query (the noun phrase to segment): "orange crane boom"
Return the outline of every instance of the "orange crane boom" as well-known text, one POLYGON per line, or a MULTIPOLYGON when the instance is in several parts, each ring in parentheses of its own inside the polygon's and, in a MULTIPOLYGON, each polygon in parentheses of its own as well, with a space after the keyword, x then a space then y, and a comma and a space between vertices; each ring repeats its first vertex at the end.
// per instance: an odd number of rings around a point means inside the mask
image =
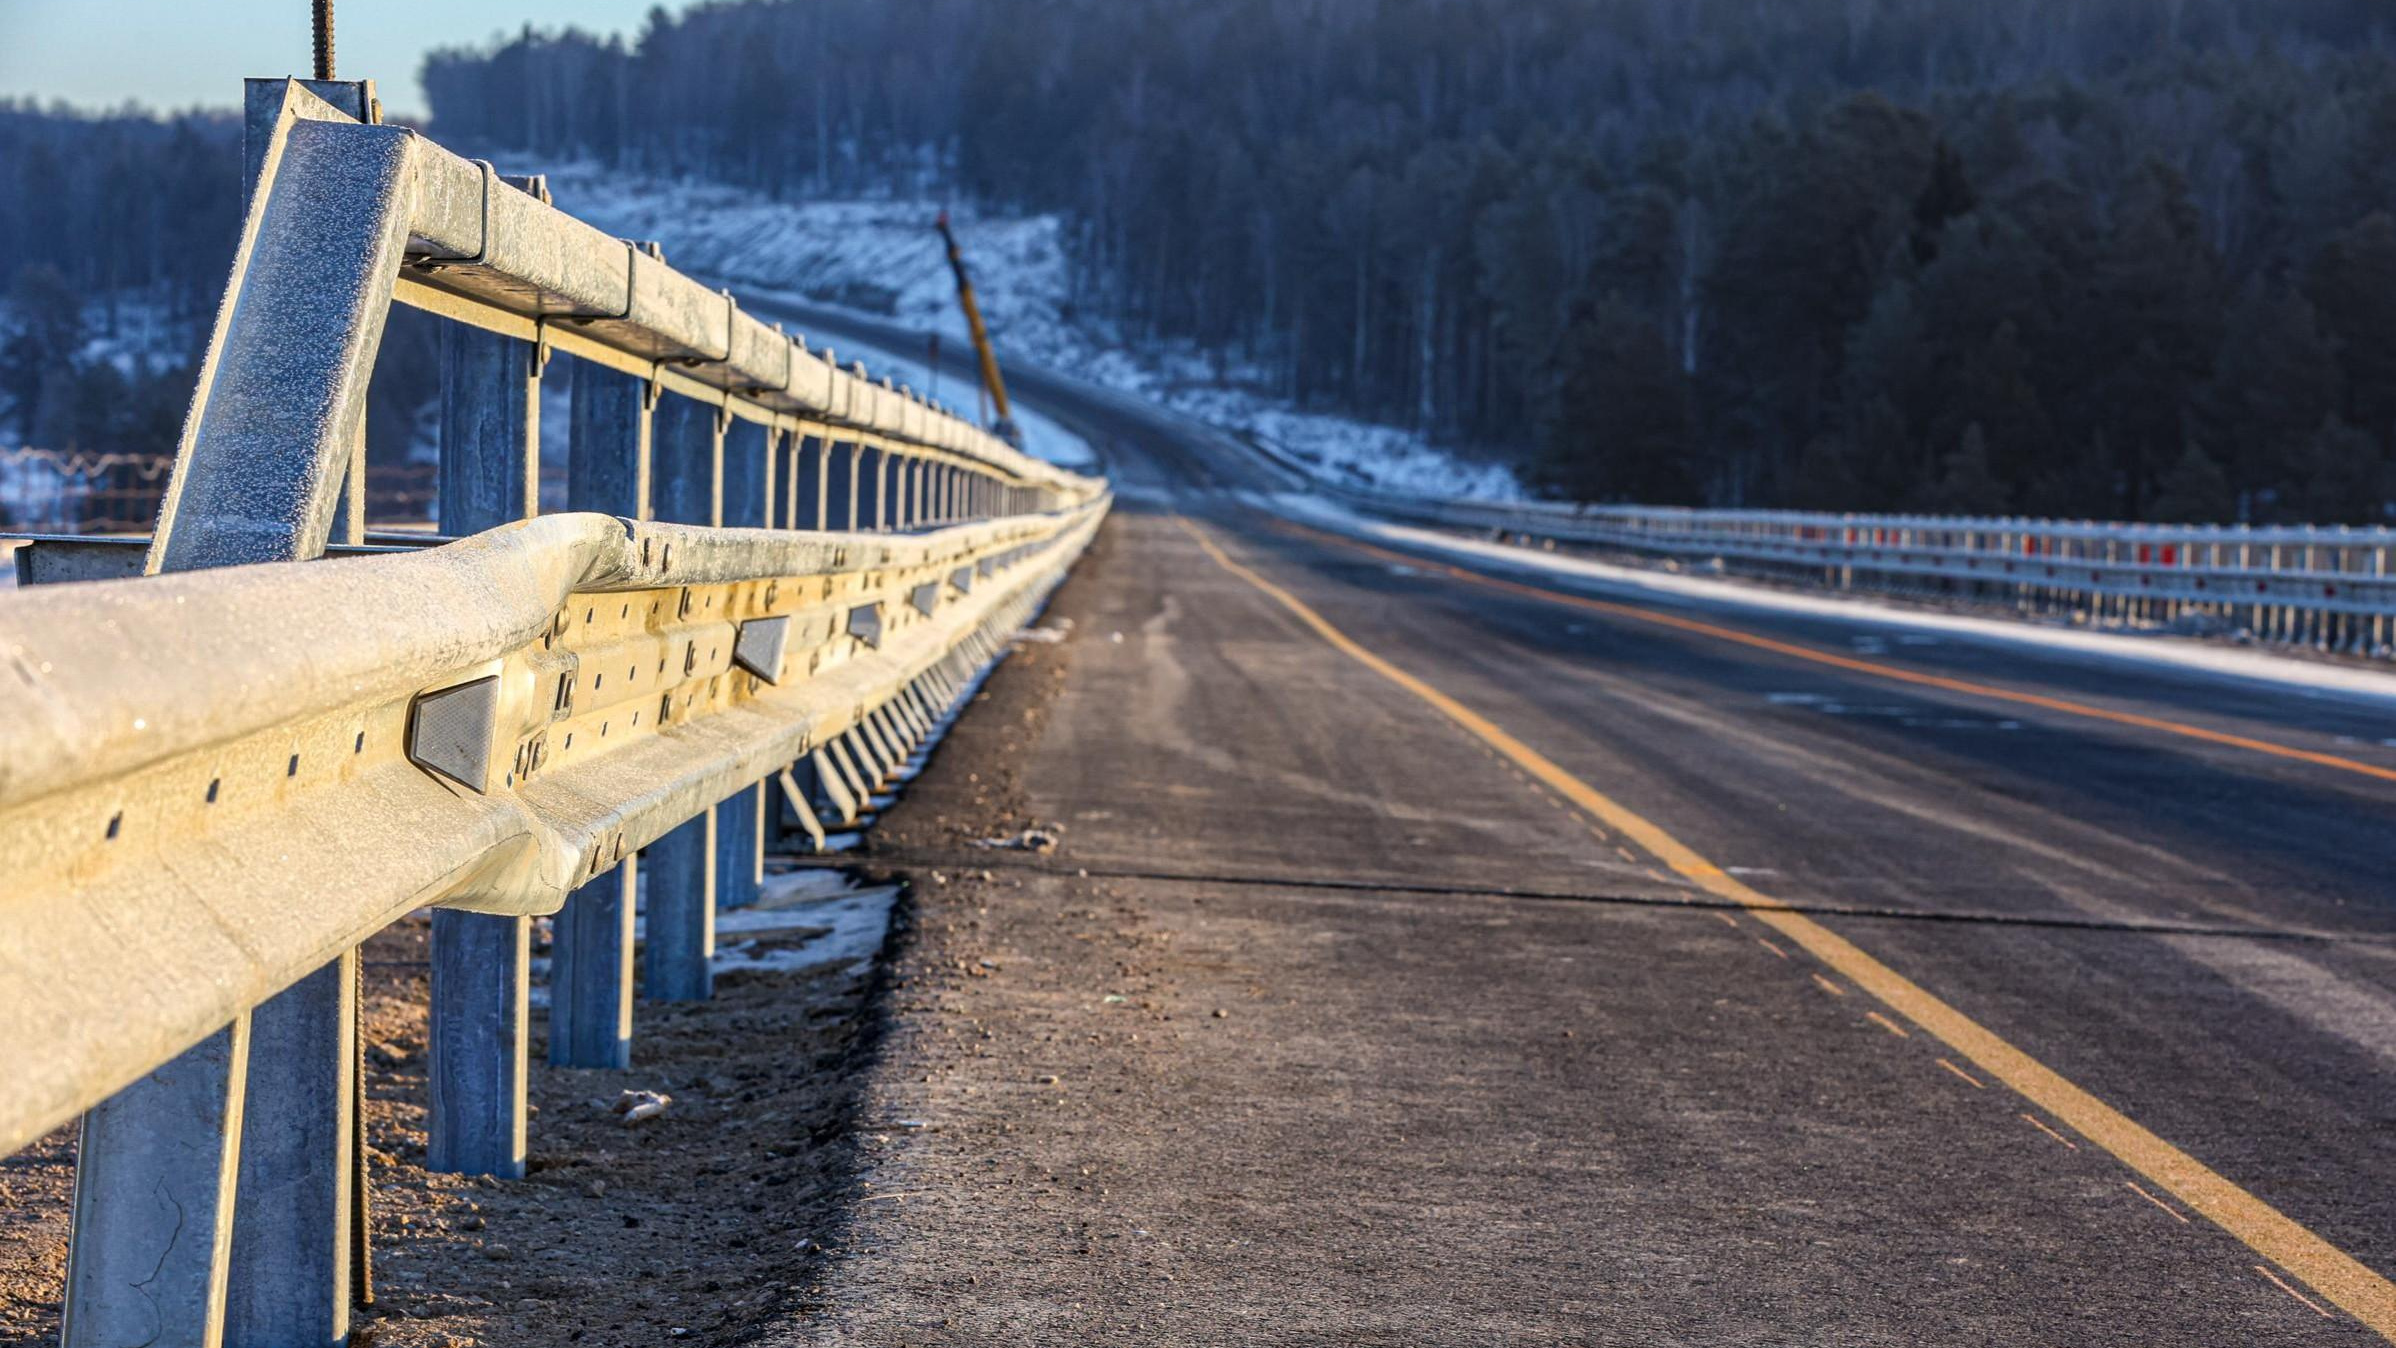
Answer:
POLYGON ((944 241, 947 256, 956 282, 959 299, 976 352, 983 389, 989 395, 996 414, 991 431, 1020 448, 1021 434, 1014 421, 1002 376, 958 244, 950 227, 947 211, 942 210, 937 217, 936 226, 944 241))

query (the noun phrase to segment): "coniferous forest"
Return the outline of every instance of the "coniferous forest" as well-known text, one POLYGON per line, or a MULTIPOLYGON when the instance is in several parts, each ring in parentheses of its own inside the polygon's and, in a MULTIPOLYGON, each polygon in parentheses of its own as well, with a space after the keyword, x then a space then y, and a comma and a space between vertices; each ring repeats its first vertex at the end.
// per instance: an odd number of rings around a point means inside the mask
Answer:
MULTIPOLYGON (((1582 499, 2210 520, 2384 520, 2396 480, 2396 17, 2376 0, 1208 0, 748 0, 656 14, 629 38, 543 32, 433 56, 423 73, 434 133, 445 140, 715 179, 791 198, 903 189, 1061 214, 1071 225, 1077 310, 1130 336, 1191 342, 1303 405, 1412 426, 1444 442, 1519 459, 1543 488, 1582 499)), ((180 189, 168 231, 109 212, 127 193, 0 193, 0 257, 48 256, 78 285, 131 276, 184 285, 177 248, 203 247, 216 277, 234 206, 232 186, 180 189)), ((126 164, 198 160, 176 138, 223 134, 188 120, 109 132, 126 164)), ((0 162, 32 175, 22 144, 63 135, 50 117, 0 116, 0 162)))
POLYGON ((1193 339, 1242 360, 1295 399, 1525 455, 1545 486, 1586 498, 2168 518, 2362 520, 2382 515, 2396 421, 2396 57, 2388 9, 2369 0, 1221 0, 793 0, 705 6, 620 42, 550 34, 435 57, 425 77, 439 131, 657 171, 696 171, 775 193, 851 192, 932 167, 946 188, 1073 221, 1081 305, 1137 334, 1193 339))

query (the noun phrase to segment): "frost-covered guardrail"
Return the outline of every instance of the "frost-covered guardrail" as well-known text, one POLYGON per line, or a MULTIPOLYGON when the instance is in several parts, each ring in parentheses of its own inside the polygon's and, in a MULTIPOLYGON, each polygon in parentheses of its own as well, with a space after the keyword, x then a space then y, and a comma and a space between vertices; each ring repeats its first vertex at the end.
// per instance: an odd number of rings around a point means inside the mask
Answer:
POLYGON ((1896 591, 2001 603, 2098 625, 2159 626, 2179 624, 2245 631, 2260 640, 2387 656, 2396 637, 2396 530, 2377 528, 2147 525, 2031 519, 1810 513, 1537 503, 1440 502, 1378 494, 1341 493, 1363 508, 1402 520, 1707 563, 1747 574, 1832 588, 1896 591))
POLYGON ((752 898, 769 823, 821 845, 825 822, 855 821, 1079 555, 1109 506, 1106 484, 1028 458, 969 423, 741 314, 735 301, 549 206, 536 180, 506 180, 376 116, 370 85, 254 80, 249 94, 251 197, 240 248, 154 533, 147 540, 37 540, 19 553, 29 592, 0 597, 0 862, 0 1142, 13 1149, 82 1113, 64 1344, 338 1344, 367 1282, 357 1130, 356 945, 411 909, 433 905, 429 1166, 509 1177, 524 1173, 529 921, 556 912, 548 1053, 568 1066, 623 1066, 631 1056, 635 871, 648 911, 642 989, 667 1000, 707 997, 714 908, 752 898), (445 316, 438 536, 367 533, 359 506, 366 383, 393 299, 445 316), (552 350, 575 355, 567 514, 535 518, 540 381, 552 350))

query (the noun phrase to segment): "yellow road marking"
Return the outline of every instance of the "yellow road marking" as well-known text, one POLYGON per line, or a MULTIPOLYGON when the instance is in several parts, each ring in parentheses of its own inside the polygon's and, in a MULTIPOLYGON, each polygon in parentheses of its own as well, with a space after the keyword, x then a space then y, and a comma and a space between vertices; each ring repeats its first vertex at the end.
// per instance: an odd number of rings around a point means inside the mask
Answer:
MULTIPOLYGON (((2396 1344, 2396 1284, 2225 1178, 1814 920, 1737 880, 1654 823, 1594 789, 1465 705, 1360 645, 1288 591, 1232 559, 1198 526, 1177 516, 1177 522, 1218 565, 1275 601, 1335 649, 1418 698, 1707 892, 1739 905, 1912 1023, 2109 1153, 2385 1338, 2396 1344)), ((1731 638, 1755 644, 1783 645, 1718 628, 1731 638)), ((1788 648, 1808 658, 1843 660, 1799 647, 1788 648)), ((1630 616, 1665 621, 1665 616, 1625 610, 1630 616)), ((2355 763, 2373 775, 2396 776, 2355 763)))
POLYGON ((1278 526, 1314 538, 1486 587, 1558 602, 1627 619, 1677 629, 1875 677, 2044 709, 2288 759, 2387 781, 2396 781, 2396 769, 2195 725, 1882 664, 1680 616, 1489 576, 1469 569, 1430 561, 1282 520, 1278 526))
POLYGON ((1966 1082, 1976 1089, 1986 1089, 1985 1084, 1947 1059, 1943 1057, 1937 1060, 1939 1065, 1966 1082))
POLYGON ((1816 972, 1812 977, 1815 982, 1831 995, 1838 997, 1843 997, 1847 995, 1846 991, 1835 982, 1816 972))
POLYGON ((1735 930, 1738 930, 1738 923, 1735 917, 1730 914, 1713 909, 1710 914, 1735 930))
POLYGON ((2184 1214, 2167 1204, 2134 1181, 2124 1180, 2125 1186, 2182 1224, 2191 1224, 2190 1219, 2184 1214))
POLYGON ((1786 950, 1773 942, 1762 937, 1757 937, 1758 942, 1778 957, 1785 960, 1790 958, 1786 950))
POLYGON ((1868 1011, 1865 1016, 1899 1038, 1910 1038, 1910 1033, 1897 1023, 1878 1011, 1868 1011))

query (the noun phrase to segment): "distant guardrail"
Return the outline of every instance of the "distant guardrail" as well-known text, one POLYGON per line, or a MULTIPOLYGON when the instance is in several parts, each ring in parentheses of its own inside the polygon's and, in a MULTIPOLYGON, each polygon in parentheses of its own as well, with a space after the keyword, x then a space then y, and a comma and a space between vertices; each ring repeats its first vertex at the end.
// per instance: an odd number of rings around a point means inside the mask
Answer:
MULTIPOLYGON (((0 527, 20 532, 74 535, 138 532, 149 530, 164 500, 175 459, 173 455, 50 449, 21 445, 0 447, 0 527)), ((421 522, 429 521, 437 468, 428 462, 370 463, 365 480, 364 514, 368 520, 421 522)))
POLYGON ((250 208, 183 438, 149 538, 33 540, 15 559, 30 592, 0 597, 0 862, 0 1144, 11 1150, 82 1113, 63 1344, 339 1344, 370 1284, 358 1108, 356 945, 408 911, 432 905, 428 1167, 506 1177, 525 1172, 530 917, 556 911, 548 1048, 560 1065, 625 1066, 632 1055, 635 893, 648 914, 639 986, 652 999, 706 998, 715 907, 753 900, 764 833, 783 824, 820 846, 825 823, 858 820, 1063 575, 1109 508, 1107 485, 1033 460, 943 409, 742 314, 736 302, 552 207, 538 179, 508 179, 379 119, 370 84, 269 80, 248 88, 250 208), (367 380, 394 299, 444 317, 438 519, 454 538, 365 530, 362 432, 367 380), (575 356, 566 513, 537 517, 540 383, 552 351, 575 356))
POLYGON ((2035 519, 1846 514, 1570 504, 1445 502, 1343 490, 1339 494, 1362 508, 1403 520, 1705 563, 1718 562, 1727 571, 1841 590, 1876 590, 2002 604, 2025 611, 2062 615, 2093 626, 2206 626, 2247 632, 2257 640, 2384 657, 2396 655, 2396 529, 2157 525, 2035 519))

